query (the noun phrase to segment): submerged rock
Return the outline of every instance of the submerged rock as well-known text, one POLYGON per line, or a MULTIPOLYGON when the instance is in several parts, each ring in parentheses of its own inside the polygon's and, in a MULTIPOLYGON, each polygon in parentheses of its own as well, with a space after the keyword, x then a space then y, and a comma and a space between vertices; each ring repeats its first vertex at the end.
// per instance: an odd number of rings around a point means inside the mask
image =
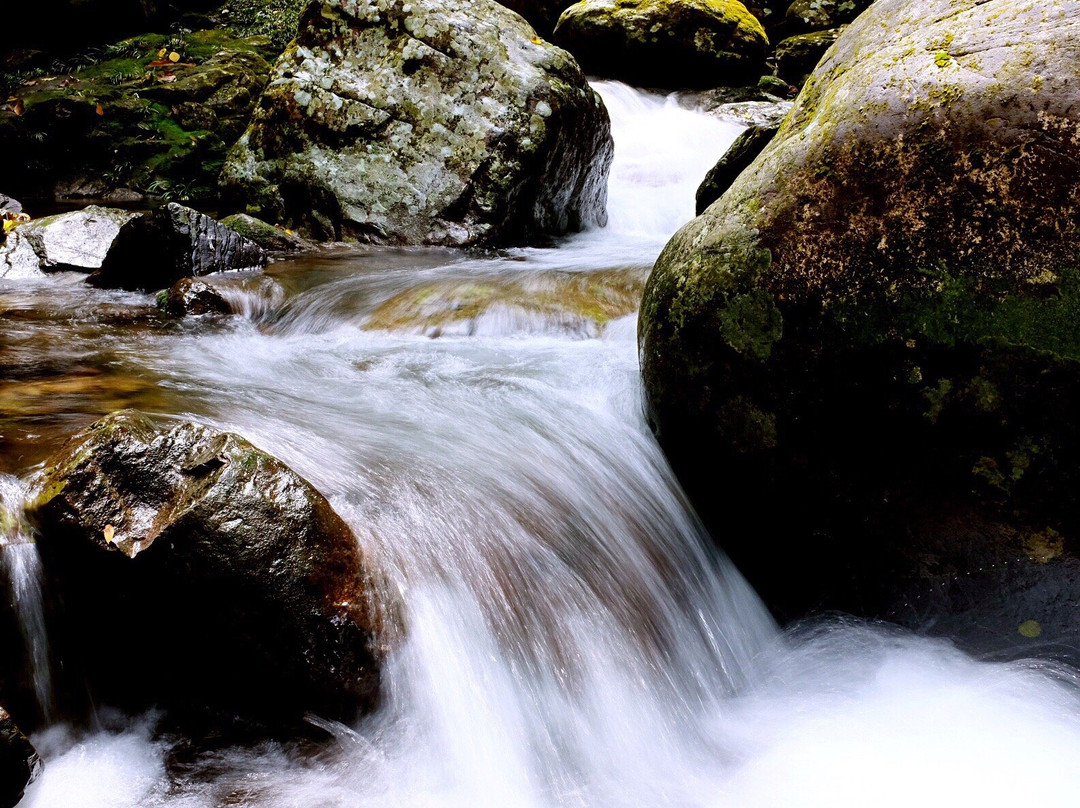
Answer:
POLYGON ((30 741, 15 723, 13 718, 4 708, 0 706, 0 808, 14 808, 21 800, 25 790, 39 775, 43 769, 43 764, 36 750, 30 741))
POLYGON ((231 308, 227 300, 215 289, 203 281, 190 277, 179 279, 170 289, 159 293, 157 300, 158 307, 170 315, 177 316, 212 314, 227 314, 231 312, 231 308))
POLYGON ((745 168, 751 164, 775 135, 779 128, 779 124, 771 125, 752 125, 739 135, 719 161, 706 175, 696 192, 696 214, 701 215, 707 207, 720 198, 745 168))
POLYGON ((221 223, 199 212, 175 203, 170 203, 147 214, 131 218, 120 230, 101 267, 89 276, 89 282, 100 287, 139 290, 153 290, 170 286, 182 277, 205 275, 214 272, 263 267, 268 257, 260 247, 221 223))
POLYGON ((563 12, 555 31, 556 41, 571 51, 589 73, 651 87, 709 87, 738 84, 757 79, 763 71, 768 40, 760 23, 739 0, 582 0, 563 12))
POLYGON ((71 665, 80 659, 94 699, 131 708, 145 708, 148 704, 219 709, 231 714, 266 720, 294 719, 306 711, 347 719, 374 702, 378 685, 379 655, 375 642, 380 623, 368 570, 353 533, 318 492, 288 467, 236 435, 189 423, 160 428, 134 410, 112 414, 71 439, 45 466, 26 512, 41 533, 38 544, 47 573, 64 597, 68 627, 63 637, 71 665))
POLYGON ((251 125, 230 153, 221 178, 224 204, 325 240, 353 239, 366 242, 458 245, 527 243, 555 234, 601 225, 606 221, 606 180, 612 152, 608 114, 569 54, 540 40, 520 16, 489 0, 415 0, 405 4, 381 0, 314 2, 302 16, 297 40, 278 62, 251 125))
MULTIPOLYGON (((814 72, 774 140, 714 205, 675 235, 663 251, 646 288, 640 319, 641 359, 651 418, 677 471, 727 549, 775 609, 790 618, 820 607, 898 619, 919 627, 944 626, 952 609, 942 587, 961 588, 976 556, 962 549, 975 523, 1013 552, 1029 537, 1053 531, 1067 549, 1080 539, 1080 424, 1062 413, 1080 412, 1080 234, 1074 221, 1080 194, 1074 139, 1080 120, 1074 88, 1080 83, 1080 4, 953 0, 880 0, 847 29, 814 72), (925 569, 942 570, 939 578, 920 577, 925 569)), ((1029 574, 1027 609, 1053 610, 1060 597, 1029 574)), ((998 650, 1016 641, 1015 629, 984 640, 998 650)))

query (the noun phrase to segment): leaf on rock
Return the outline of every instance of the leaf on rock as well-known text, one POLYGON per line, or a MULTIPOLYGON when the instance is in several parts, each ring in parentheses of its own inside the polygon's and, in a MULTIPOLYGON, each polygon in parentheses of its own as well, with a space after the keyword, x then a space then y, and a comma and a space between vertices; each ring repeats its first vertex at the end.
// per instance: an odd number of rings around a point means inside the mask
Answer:
POLYGON ((175 51, 169 53, 168 58, 170 62, 175 63, 179 62, 181 57, 179 53, 175 51))
POLYGON ((102 117, 104 114, 104 108, 101 102, 97 102, 95 110, 97 115, 102 117))
POLYGON ((114 538, 115 536, 115 529, 113 525, 109 524, 104 527, 103 534, 104 538, 107 544, 115 544, 114 538))

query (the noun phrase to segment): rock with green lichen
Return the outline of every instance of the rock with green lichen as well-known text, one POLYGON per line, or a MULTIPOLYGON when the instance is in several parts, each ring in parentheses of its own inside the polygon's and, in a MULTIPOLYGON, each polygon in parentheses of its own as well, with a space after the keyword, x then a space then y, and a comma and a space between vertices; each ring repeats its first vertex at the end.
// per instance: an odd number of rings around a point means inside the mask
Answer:
POLYGON ((756 79, 763 71, 768 41, 763 27, 739 0, 582 0, 562 13, 555 31, 556 42, 571 50, 588 73, 652 87, 709 87, 740 84, 756 79))
POLYGON ((785 80, 800 85, 813 70, 826 52, 839 37, 845 27, 841 27, 791 36, 779 42, 776 47, 775 54, 778 76, 785 80))
POLYGON ((270 253, 293 253, 309 251, 317 249, 317 245, 284 228, 270 224, 247 214, 233 214, 222 219, 221 223, 270 253))
POLYGON ((416 0, 403 4, 386 0, 314 2, 303 14, 297 40, 278 62, 248 130, 231 151, 222 174, 222 204, 325 240, 352 240, 378 243, 463 245, 527 243, 605 223, 606 181, 612 150, 607 112, 570 55, 540 39, 521 17, 490 0, 416 0))
MULTIPOLYGON (((650 413, 672 462, 724 544, 779 613, 794 617, 816 608, 833 608, 925 626, 963 612, 972 627, 991 602, 989 577, 966 591, 960 581, 1019 550, 1023 537, 1053 529, 1069 549, 1080 539, 1080 422, 1068 414, 1080 411, 1080 234, 1074 218, 1080 202, 1075 140, 1080 121, 1074 90, 1080 83, 1080 3, 953 0, 879 0, 841 35, 809 79, 776 137, 710 209, 679 231, 661 253, 646 288, 640 318, 640 351, 650 413), (1001 539, 991 550, 974 551, 973 533, 1001 539)), ((1048 578, 1022 559, 1013 569, 1028 585, 1048 578)), ((1014 629, 985 638, 998 649, 1016 639, 1014 629)), ((1051 591, 1029 589, 1029 606, 1051 591)))
POLYGON ((225 710, 227 714, 272 721, 295 720, 308 711, 348 721, 375 702, 379 682, 381 614, 371 575, 353 532, 320 493, 285 464, 236 435, 185 422, 158 426, 138 412, 127 410, 111 414, 76 435, 47 462, 32 490, 26 513, 38 531, 38 547, 49 581, 64 593, 65 611, 58 631, 65 659, 77 660, 93 699, 140 710, 150 705, 225 710))
POLYGON ((798 33, 818 31, 837 27, 853 20, 871 5, 872 0, 796 0, 788 7, 785 17, 785 28, 790 33, 798 33))

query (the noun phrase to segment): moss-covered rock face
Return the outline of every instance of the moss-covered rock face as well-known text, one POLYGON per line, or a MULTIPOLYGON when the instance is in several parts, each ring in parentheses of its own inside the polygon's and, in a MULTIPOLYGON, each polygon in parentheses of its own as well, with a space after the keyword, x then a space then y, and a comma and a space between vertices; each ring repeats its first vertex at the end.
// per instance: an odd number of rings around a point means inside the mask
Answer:
POLYGON ((86 667, 82 672, 64 670, 75 682, 82 673, 94 699, 135 709, 149 705, 223 709, 228 714, 275 721, 299 718, 307 710, 348 720, 374 701, 378 685, 380 616, 370 575, 352 532, 320 494, 288 467, 238 436, 185 422, 161 429, 138 412, 113 413, 72 438, 46 465, 34 487, 26 512, 39 531, 38 546, 50 581, 64 594, 66 630, 53 633, 60 653, 86 667))
POLYGON ((489 0, 338 1, 312 4, 303 15, 297 42, 279 60, 250 127, 230 153, 222 177, 225 205, 326 240, 352 239, 364 242, 461 245, 522 243, 605 223, 606 181, 612 150, 607 110, 569 54, 540 40, 520 16, 489 0))
POLYGON ((564 11, 556 27, 555 40, 571 51, 589 73, 653 87, 706 87, 737 84, 757 79, 763 71, 768 40, 761 24, 739 0, 582 0, 564 11))
POLYGON ((181 35, 145 35, 86 53, 65 72, 34 75, 10 82, 9 92, 15 100, 0 108, 0 152, 20 158, 5 162, 5 191, 24 198, 81 197, 108 198, 116 189, 153 194, 180 201, 208 199, 216 195, 217 177, 228 146, 239 137, 267 80, 275 50, 266 38, 237 39, 222 31, 203 31, 181 35))
POLYGON ((898 613, 904 598, 945 585, 922 575, 958 546, 977 522, 990 534, 1018 538, 1052 529, 1069 555, 1080 541, 1080 437, 1074 413, 1080 411, 1080 228, 1075 225, 1080 193, 1075 142, 1080 120, 1073 91, 1080 79, 1080 4, 1071 1, 879 0, 842 35, 813 74, 774 140, 717 203, 675 235, 660 257, 647 286, 640 321, 641 358, 649 402, 661 440, 724 544, 744 565, 775 607, 789 615, 822 605, 920 622, 942 613, 898 613))

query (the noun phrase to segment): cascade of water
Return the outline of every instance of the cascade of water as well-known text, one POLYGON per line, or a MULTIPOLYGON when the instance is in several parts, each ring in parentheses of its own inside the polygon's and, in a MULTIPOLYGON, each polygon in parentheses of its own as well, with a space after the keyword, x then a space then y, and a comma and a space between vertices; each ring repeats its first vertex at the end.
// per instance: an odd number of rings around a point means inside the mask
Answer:
POLYGON ((1065 671, 979 664, 944 645, 878 629, 838 625, 808 636, 780 636, 754 594, 700 528, 642 417, 633 315, 612 317, 597 330, 568 330, 562 320, 494 317, 463 330, 402 327, 376 314, 387 301, 423 286, 417 318, 431 326, 430 287, 471 284, 505 307, 493 290, 545 296, 552 285, 645 271, 671 232, 693 214, 693 188, 738 131, 659 97, 604 82, 616 143, 608 228, 574 237, 555 249, 518 250, 480 259, 442 251, 375 251, 347 261, 295 261, 241 284, 249 317, 175 329, 164 339, 103 329, 115 354, 170 392, 165 411, 237 431, 291 464, 330 497, 405 603, 403 639, 387 662, 384 707, 354 727, 316 721, 338 738, 338 747, 312 759, 276 745, 217 753, 181 777, 166 773, 164 743, 137 721, 82 738, 58 726, 36 739, 49 767, 27 799, 31 808, 246 805, 255 808, 459 808, 518 806, 530 808, 772 808, 941 805, 1074 805, 1080 782, 1080 708, 1065 671))
POLYGON ((47 722, 54 715, 53 694, 48 637, 46 627, 42 584, 43 574, 40 559, 29 528, 21 514, 26 493, 24 484, 14 477, 0 474, 0 554, 10 586, 10 603, 18 619, 28 658, 35 696, 42 715, 47 722))

